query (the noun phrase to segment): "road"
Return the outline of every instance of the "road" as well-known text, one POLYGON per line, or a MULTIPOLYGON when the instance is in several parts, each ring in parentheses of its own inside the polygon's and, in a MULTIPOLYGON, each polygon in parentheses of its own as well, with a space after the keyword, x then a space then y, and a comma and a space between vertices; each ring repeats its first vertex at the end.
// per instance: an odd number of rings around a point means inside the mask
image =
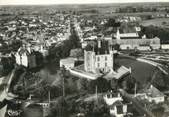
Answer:
MULTIPOLYGON (((0 82, 0 86, 2 86, 0 90, 0 102, 2 102, 6 99, 9 100, 13 98, 14 97, 10 96, 9 90, 10 86, 11 83, 16 70, 15 69, 13 70, 12 71, 8 76, 1 78, 0 82)), ((6 110, 7 106, 6 104, 4 107, 0 109, 0 117, 4 117, 5 115, 6 110)))
POLYGON ((122 89, 118 90, 121 92, 122 96, 124 96, 125 97, 133 103, 140 114, 144 114, 143 113, 147 116, 145 117, 155 117, 152 112, 149 111, 142 106, 141 102, 139 102, 136 98, 132 98, 134 97, 132 96, 122 89))

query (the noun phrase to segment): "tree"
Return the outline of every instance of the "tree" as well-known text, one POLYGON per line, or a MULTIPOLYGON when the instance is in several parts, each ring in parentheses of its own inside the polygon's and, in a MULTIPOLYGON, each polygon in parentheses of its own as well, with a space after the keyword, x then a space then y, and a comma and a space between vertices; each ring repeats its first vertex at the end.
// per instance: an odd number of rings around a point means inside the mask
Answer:
POLYGON ((153 77, 155 77, 152 82, 153 86, 154 86, 159 89, 161 89, 161 90, 166 88, 167 87, 167 83, 165 81, 165 73, 164 75, 161 71, 157 71, 156 75, 153 77))
POLYGON ((93 46, 88 44, 85 48, 86 51, 92 51, 93 50, 93 46))
POLYGON ((120 22, 115 22, 117 21, 113 18, 109 18, 106 24, 105 23, 105 27, 120 27, 120 22))
POLYGON ((35 117, 42 117, 43 115, 43 107, 37 104, 30 104, 29 106, 24 109, 24 111, 23 116, 26 117, 32 117, 32 115, 35 117))
POLYGON ((166 25, 168 23, 164 21, 163 20, 162 25, 166 25))
POLYGON ((37 66, 39 66, 43 65, 43 57, 42 53, 41 53, 37 51, 34 52, 34 53, 36 57, 36 62, 37 66))
POLYGON ((136 82, 135 78, 131 77, 129 77, 128 76, 127 81, 126 83, 128 92, 133 92, 136 84, 136 82))
POLYGON ((75 58, 80 59, 78 58, 83 56, 83 52, 82 49, 78 48, 76 49, 71 49, 70 54, 70 56, 75 58))
POLYGON ((77 104, 76 112, 78 112, 82 113, 87 117, 110 117, 109 110, 109 109, 105 103, 103 102, 99 102, 99 105, 98 102, 94 101, 83 102, 83 101, 77 104))
POLYGON ((108 19, 107 23, 104 25, 107 27, 113 27, 115 23, 115 19, 113 18, 109 18, 111 19, 108 19))
POLYGON ((87 90, 88 87, 87 86, 88 82, 87 79, 81 78, 78 80, 77 86, 80 92, 88 91, 87 90))
POLYGON ((68 117, 69 113, 68 112, 68 105, 66 101, 63 97, 60 97, 55 104, 51 107, 49 115, 46 117, 68 117))
POLYGON ((130 56, 135 56, 135 57, 139 56, 139 55, 141 52, 139 50, 135 49, 134 51, 129 53, 130 56))
POLYGON ((119 51, 120 49, 120 45, 118 44, 117 44, 113 45, 113 47, 114 49, 119 51))
POLYGON ((98 92, 105 92, 111 89, 111 86, 109 82, 105 79, 101 77, 98 78, 98 79, 91 81, 88 83, 88 92, 93 93, 95 93, 96 86, 97 86, 98 92))
POLYGON ((14 64, 15 62, 13 58, 11 58, 7 57, 9 58, 3 57, 2 56, 1 63, 3 67, 3 75, 7 75, 14 67, 14 64))

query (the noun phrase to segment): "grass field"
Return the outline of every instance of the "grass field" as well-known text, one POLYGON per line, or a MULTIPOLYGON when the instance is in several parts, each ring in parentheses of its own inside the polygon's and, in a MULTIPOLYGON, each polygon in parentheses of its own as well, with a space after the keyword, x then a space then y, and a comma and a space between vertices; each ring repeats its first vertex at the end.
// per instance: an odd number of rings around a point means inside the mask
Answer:
POLYGON ((146 20, 141 22, 141 25, 146 26, 150 26, 151 25, 160 27, 169 28, 169 18, 157 18, 159 19, 146 20), (163 24, 163 22, 166 22, 166 24, 163 24))

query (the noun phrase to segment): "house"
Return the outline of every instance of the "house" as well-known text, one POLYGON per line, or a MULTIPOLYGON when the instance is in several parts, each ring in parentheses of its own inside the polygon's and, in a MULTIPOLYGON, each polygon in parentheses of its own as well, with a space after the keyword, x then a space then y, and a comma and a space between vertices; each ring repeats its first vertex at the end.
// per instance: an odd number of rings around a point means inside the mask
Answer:
POLYGON ((116 117, 125 117, 126 116, 128 112, 127 111, 127 104, 123 104, 123 102, 121 101, 117 101, 111 105, 110 108, 110 114, 116 117))
POLYGON ((119 94, 121 93, 116 92, 112 92, 112 91, 108 93, 104 96, 103 97, 104 100, 109 107, 110 109, 110 113, 112 116, 119 117, 125 117, 128 113, 128 112, 127 108, 128 104, 123 102, 123 99, 121 95, 119 94))
POLYGON ((161 49, 168 50, 169 48, 169 44, 162 44, 161 47, 161 49))
POLYGON ((137 48, 139 50, 150 50, 150 48, 155 49, 160 49, 160 39, 157 37, 149 39, 146 38, 145 35, 143 37, 139 37, 137 30, 136 32, 128 33, 120 33, 120 32, 118 29, 116 33, 114 36, 115 39, 112 40, 112 43, 115 44, 119 44, 121 49, 124 50, 129 49, 133 49, 137 48))
POLYGON ((121 97, 120 93, 119 93, 109 92, 111 93, 107 93, 103 98, 107 105, 110 106, 116 102, 117 101, 123 101, 122 96, 121 97))
POLYGON ((165 99, 164 96, 164 94, 157 89, 157 88, 152 85, 151 85, 149 89, 145 92, 146 94, 146 99, 150 102, 155 102, 156 104, 161 103, 163 103, 165 99))
POLYGON ((75 67, 75 63, 76 59, 74 58, 68 58, 64 59, 61 59, 60 62, 60 67, 64 67, 63 66, 67 69, 74 68, 75 67))
POLYGON ((24 46, 25 47, 20 47, 15 55, 16 61, 16 62, 18 65, 22 65, 22 66, 31 68, 36 67, 36 57, 33 52, 28 46, 28 48, 24 46))
POLYGON ((150 88, 143 92, 137 93, 136 96, 138 99, 145 100, 149 100, 147 101, 151 103, 154 102, 157 104, 162 103, 166 100, 165 99, 164 94, 161 92, 156 88, 152 85, 151 84, 150 88))
POLYGON ((120 31, 118 29, 115 35, 114 35, 116 39, 121 40, 119 39, 132 38, 139 38, 139 37, 138 33, 133 32, 131 33, 120 33, 120 31))

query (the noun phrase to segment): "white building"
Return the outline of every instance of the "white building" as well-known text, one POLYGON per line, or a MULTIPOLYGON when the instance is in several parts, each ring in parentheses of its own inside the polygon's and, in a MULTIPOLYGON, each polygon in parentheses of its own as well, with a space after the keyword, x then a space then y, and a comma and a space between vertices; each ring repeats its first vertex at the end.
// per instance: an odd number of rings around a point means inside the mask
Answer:
POLYGON ((36 57, 32 52, 30 48, 22 47, 20 48, 19 48, 17 53, 15 54, 16 62, 18 65, 23 65, 21 66, 32 68, 32 67, 36 67, 36 57))
POLYGON ((98 71, 108 72, 110 69, 113 69, 113 60, 114 62, 113 55, 113 51, 109 51, 111 52, 107 54, 96 54, 95 52, 91 51, 85 51, 84 54, 84 63, 85 71, 96 73, 98 71))
POLYGON ((127 111, 127 104, 123 104, 121 101, 117 101, 112 105, 110 107, 110 114, 116 117, 125 117, 126 116, 128 112, 127 111))
POLYGON ((161 103, 163 103, 165 101, 164 94, 161 92, 156 88, 152 85, 151 85, 149 89, 147 89, 144 93, 140 93, 136 94, 136 97, 138 97, 143 100, 145 100, 145 99, 149 101, 150 103, 155 102, 156 104, 161 103))
POLYGON ((110 114, 116 117, 125 117, 123 116, 127 115, 128 111, 127 113, 127 104, 123 104, 123 100, 121 95, 119 94, 121 93, 115 93, 111 92, 107 94, 103 97, 103 98, 106 103, 110 108, 110 114))
POLYGON ((118 29, 115 36, 116 38, 116 39, 129 38, 130 37, 134 38, 138 38, 139 37, 138 33, 120 33, 120 31, 118 29))
POLYGON ((61 59, 60 62, 60 67, 64 67, 63 66, 67 69, 70 69, 75 67, 75 63, 76 59, 74 58, 68 58, 64 59, 61 59))
POLYGON ((147 90, 146 94, 146 98, 147 98, 149 102, 155 102, 156 104, 161 103, 163 103, 165 99, 164 96, 163 92, 162 94, 157 88, 155 88, 152 84, 148 90, 147 90))
POLYGON ((161 47, 161 49, 168 50, 169 50, 169 44, 162 44, 161 47))
POLYGON ((117 44, 119 44, 121 49, 124 50, 129 49, 133 49, 137 48, 139 50, 150 50, 150 48, 155 49, 160 49, 161 45, 160 43, 160 39, 156 37, 155 38, 147 39, 145 36, 145 34, 143 37, 139 37, 138 33, 137 32, 131 33, 120 33, 118 29, 115 35, 114 34, 115 39, 112 42, 112 43, 117 44))
POLYGON ((121 97, 120 93, 115 93, 109 92, 111 93, 106 94, 103 98, 107 105, 109 105, 109 106, 113 104, 117 101, 123 101, 122 97, 121 97))

